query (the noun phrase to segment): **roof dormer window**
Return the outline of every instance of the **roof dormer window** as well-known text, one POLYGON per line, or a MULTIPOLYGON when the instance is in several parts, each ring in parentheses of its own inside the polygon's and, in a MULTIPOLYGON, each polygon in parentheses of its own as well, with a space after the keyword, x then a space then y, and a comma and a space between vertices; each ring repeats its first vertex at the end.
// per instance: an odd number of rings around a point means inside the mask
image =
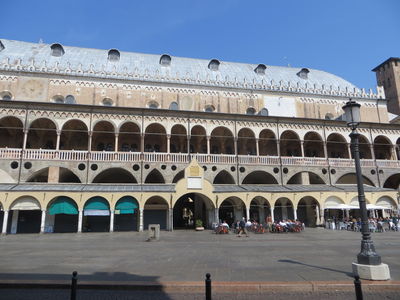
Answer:
POLYGON ((55 95, 54 97, 53 95, 52 102, 56 103, 61 104, 65 103, 64 97, 61 95, 55 95))
POLYGON ((120 60, 120 52, 116 49, 112 49, 108 51, 108 60, 112 62, 116 62, 120 60))
POLYGON ((308 73, 310 72, 309 69, 305 68, 303 68, 297 73, 297 77, 298 76, 303 79, 308 79, 308 73))
POLYGON ((170 56, 166 54, 162 55, 160 58, 160 62, 159 60, 160 65, 164 66, 166 67, 171 65, 171 56, 170 56))
POLYGON ((159 107, 159 106, 158 102, 154 101, 150 101, 147 105, 148 108, 154 109, 158 109, 159 107))
POLYGON ((51 50, 51 55, 56 57, 60 57, 64 55, 65 53, 65 52, 62 45, 60 44, 55 43, 50 46, 51 50))
POLYGON ((215 111, 215 107, 212 105, 206 105, 204 109, 205 112, 214 112, 215 111))
POLYGON ((246 114, 249 115, 255 115, 256 111, 253 107, 248 107, 246 111, 246 114))
POLYGON ((266 66, 264 64, 260 64, 255 68, 254 72, 259 75, 265 75, 266 66))
POLYGON ((114 103, 112 99, 107 97, 103 99, 101 103, 103 106, 113 106, 114 103))
POLYGON ((218 71, 219 69, 220 62, 218 60, 214 59, 213 59, 209 62, 208 67, 209 69, 213 71, 218 71))

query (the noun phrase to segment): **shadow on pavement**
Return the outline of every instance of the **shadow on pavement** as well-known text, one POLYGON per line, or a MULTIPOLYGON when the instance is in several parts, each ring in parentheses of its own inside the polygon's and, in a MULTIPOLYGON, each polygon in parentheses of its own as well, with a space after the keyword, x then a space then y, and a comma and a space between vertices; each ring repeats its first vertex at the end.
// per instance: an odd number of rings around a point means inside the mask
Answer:
POLYGON ((301 265, 313 268, 330 271, 344 274, 348 276, 349 277, 353 278, 353 273, 335 269, 324 267, 319 266, 315 265, 307 264, 297 261, 285 259, 281 259, 283 260, 278 260, 278 262, 288 263, 301 265))

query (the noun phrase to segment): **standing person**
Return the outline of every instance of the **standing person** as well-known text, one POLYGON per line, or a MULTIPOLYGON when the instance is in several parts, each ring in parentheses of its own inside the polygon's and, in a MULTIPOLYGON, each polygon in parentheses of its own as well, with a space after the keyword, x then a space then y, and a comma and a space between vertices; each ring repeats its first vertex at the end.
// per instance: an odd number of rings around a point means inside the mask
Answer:
POLYGON ((247 238, 248 236, 248 234, 246 228, 246 224, 244 216, 241 221, 239 223, 239 228, 238 237, 240 237, 242 233, 245 233, 247 238))

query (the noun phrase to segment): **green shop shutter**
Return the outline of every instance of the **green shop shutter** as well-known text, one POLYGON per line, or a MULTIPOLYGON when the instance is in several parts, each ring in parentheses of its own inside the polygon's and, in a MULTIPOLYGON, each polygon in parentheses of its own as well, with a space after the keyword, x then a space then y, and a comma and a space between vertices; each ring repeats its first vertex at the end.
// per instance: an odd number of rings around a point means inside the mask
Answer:
POLYGON ((68 197, 62 196, 61 197, 57 197, 57 198, 51 205, 49 210, 49 214, 52 215, 61 214, 76 215, 78 214, 78 210, 76 205, 74 201, 68 197))
POLYGON ((116 212, 118 212, 120 214, 134 214, 136 208, 137 209, 138 207, 137 202, 133 197, 129 196, 124 196, 126 197, 123 197, 117 202, 116 207, 116 212))
POLYGON ((85 205, 84 210, 109 210, 109 206, 107 201, 104 198, 97 196, 88 200, 85 205))

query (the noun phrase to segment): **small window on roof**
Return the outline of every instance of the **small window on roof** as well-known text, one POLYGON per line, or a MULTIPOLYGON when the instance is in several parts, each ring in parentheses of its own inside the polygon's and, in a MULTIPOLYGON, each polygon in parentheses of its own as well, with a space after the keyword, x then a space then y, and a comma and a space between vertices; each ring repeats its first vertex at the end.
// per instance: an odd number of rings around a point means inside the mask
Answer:
POLYGON ((160 61, 159 60, 160 65, 165 66, 170 66, 171 64, 171 57, 169 55, 165 54, 161 56, 160 61))
POLYGON ((150 101, 147 105, 148 108, 155 109, 159 108, 159 106, 158 102, 154 101, 150 101))
POLYGON ((65 98, 65 103, 68 104, 76 104, 76 101, 74 96, 72 95, 67 95, 65 98))
POLYGON ((5 48, 2 42, 0 40, 0 51, 1 51, 5 48))
POLYGON ((4 91, 0 93, 0 99, 3 100, 12 100, 12 94, 8 91, 4 91))
POLYGON ((55 43, 50 46, 51 50, 51 55, 56 57, 60 57, 64 55, 65 52, 62 45, 60 44, 55 43))
POLYGON ((248 109, 247 107, 246 114, 249 115, 253 115, 257 112, 256 111, 253 107, 249 107, 248 109))
POLYGON ((204 109, 205 112, 214 112, 215 111, 215 107, 212 105, 206 105, 204 109))
POLYGON ((256 74, 263 75, 265 75, 266 66, 264 64, 260 64, 254 69, 256 70, 254 70, 256 74))
POLYGON ((108 60, 112 62, 115 62, 120 60, 120 52, 116 49, 112 49, 108 51, 108 60))
POLYGON ((218 60, 214 59, 212 59, 209 63, 208 68, 213 71, 218 71, 220 63, 218 60))
POLYGON ((325 116, 325 120, 333 120, 334 118, 333 114, 329 113, 328 112, 325 116))
POLYGON ((308 79, 308 73, 310 72, 309 69, 306 68, 302 68, 297 74, 300 78, 304 79, 308 79))
POLYGON ((269 114, 269 113, 268 109, 264 108, 262 108, 259 113, 259 115, 264 116, 268 116, 269 114))
POLYGON ((179 107, 177 102, 172 102, 169 107, 170 110, 179 110, 179 107))
POLYGON ((52 102, 60 104, 65 103, 64 101, 64 97, 61 95, 56 95, 52 97, 52 102))
POLYGON ((113 101, 112 99, 107 97, 108 98, 105 98, 103 99, 101 104, 104 106, 113 106, 113 101))

